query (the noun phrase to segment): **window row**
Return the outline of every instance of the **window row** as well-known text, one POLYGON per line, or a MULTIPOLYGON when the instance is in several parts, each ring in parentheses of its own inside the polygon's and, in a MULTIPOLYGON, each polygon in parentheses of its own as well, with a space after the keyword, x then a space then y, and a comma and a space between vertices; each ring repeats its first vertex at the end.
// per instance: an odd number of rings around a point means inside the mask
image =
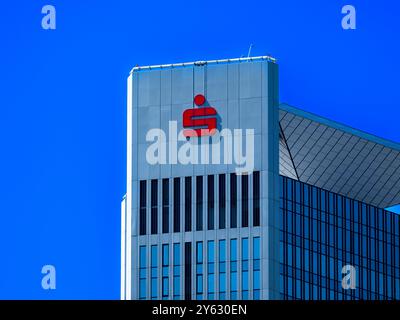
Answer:
POLYGON ((335 254, 339 256, 345 256, 347 260, 351 259, 357 261, 363 259, 367 259, 374 262, 380 262, 400 269, 400 253, 399 246, 395 246, 392 244, 376 240, 377 239, 351 234, 339 234, 339 236, 330 237, 332 236, 311 239, 299 233, 294 234, 287 232, 285 233, 281 232, 281 240, 288 244, 295 245, 313 251, 331 255, 335 254))
MULTIPOLYGON (((350 232, 357 235, 361 235, 389 243, 398 244, 400 243, 400 237, 394 232, 380 230, 367 225, 362 224, 347 220, 344 223, 343 219, 333 215, 326 217, 324 213, 314 209, 315 213, 311 217, 303 212, 303 213, 293 211, 281 208, 280 211, 280 220, 281 226, 286 215, 289 231, 293 230, 301 231, 308 232, 311 223, 321 229, 322 233, 328 226, 331 230, 332 228, 346 232, 350 232)), ((393 227, 395 231, 394 225, 393 227)))
POLYGON ((173 243, 172 248, 172 257, 170 253, 170 244, 152 245, 148 247, 144 245, 139 247, 139 272, 138 287, 139 299, 182 299, 189 300, 193 298, 198 300, 207 299, 249 299, 251 289, 253 299, 260 299, 261 289, 261 248, 260 237, 253 237, 251 249, 248 238, 226 240, 222 239, 217 241, 212 240, 194 242, 194 249, 191 242, 185 242, 182 248, 180 243, 173 243), (240 281, 241 294, 239 297, 239 282, 240 281), (181 261, 181 248, 184 253, 181 261), (158 261, 159 253, 161 257, 160 264, 158 261), (248 281, 252 281, 251 288, 248 281))
MULTIPOLYGON (((280 274, 280 287, 285 288, 285 292, 281 292, 281 298, 284 300, 292 300, 296 299, 307 300, 361 300, 359 299, 368 300, 386 300, 390 299, 389 297, 366 289, 358 288, 355 290, 338 290, 334 289, 334 286, 329 287, 325 287, 310 283, 301 279, 297 279, 280 274)), ((397 294, 395 299, 400 299, 400 295, 397 294)), ((400 285, 398 282, 397 285, 400 285)))
POLYGON ((280 206, 286 210, 303 214, 310 215, 317 212, 323 218, 326 213, 334 215, 340 218, 340 222, 343 217, 343 224, 346 220, 357 223, 400 235, 400 215, 380 208, 327 191, 317 187, 282 176, 280 176, 280 206))
POLYGON ((355 257, 338 255, 334 253, 330 255, 322 253, 319 251, 313 251, 300 247, 293 246, 284 242, 280 242, 280 248, 281 262, 290 267, 295 267, 318 274, 322 276, 329 276, 334 277, 336 273, 334 268, 338 268, 343 265, 349 264, 354 266, 390 277, 400 278, 400 271, 398 266, 380 262, 377 262, 366 258, 354 259, 355 257))
POLYGON ((248 227, 250 223, 254 226, 260 226, 261 219, 260 214, 260 171, 255 171, 252 175, 252 196, 249 195, 249 175, 243 175, 239 176, 234 173, 214 175, 178 178, 169 179, 155 180, 143 180, 139 182, 139 235, 147 235, 147 223, 150 223, 150 234, 196 231, 232 228, 237 228, 240 221, 241 227, 248 227), (170 211, 172 215, 172 230, 170 230, 170 211), (184 225, 181 227, 181 214, 183 214, 184 225), (170 187, 172 183, 172 199, 170 199, 170 187), (229 226, 227 226, 227 213, 229 213, 229 226), (150 191, 149 204, 147 195, 148 189, 150 191), (241 191, 238 195, 238 186, 239 182, 241 191), (194 221, 192 221, 192 210, 194 210, 194 221), (162 218, 159 226, 159 214, 162 218), (229 178, 229 191, 227 184, 229 178), (249 213, 253 214, 249 218, 249 213), (150 213, 150 219, 147 218, 150 213))

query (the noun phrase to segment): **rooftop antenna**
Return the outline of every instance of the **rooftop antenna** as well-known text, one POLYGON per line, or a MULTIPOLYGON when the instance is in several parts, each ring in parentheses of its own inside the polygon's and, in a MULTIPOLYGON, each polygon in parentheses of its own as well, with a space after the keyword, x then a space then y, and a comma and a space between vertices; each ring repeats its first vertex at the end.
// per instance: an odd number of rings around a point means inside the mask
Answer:
POLYGON ((249 47, 247 59, 249 59, 250 58, 251 50, 253 46, 252 42, 249 47))

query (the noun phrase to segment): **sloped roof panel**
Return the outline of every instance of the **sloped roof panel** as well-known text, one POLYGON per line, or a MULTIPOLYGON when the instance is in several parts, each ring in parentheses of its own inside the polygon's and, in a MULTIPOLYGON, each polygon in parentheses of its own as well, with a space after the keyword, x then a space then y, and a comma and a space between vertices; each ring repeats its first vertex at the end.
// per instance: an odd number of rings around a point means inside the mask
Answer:
POLYGON ((345 196, 383 208, 389 207, 400 203, 400 144, 371 135, 344 125, 283 104, 280 107, 280 124, 281 128, 280 147, 280 174, 290 177, 345 196))

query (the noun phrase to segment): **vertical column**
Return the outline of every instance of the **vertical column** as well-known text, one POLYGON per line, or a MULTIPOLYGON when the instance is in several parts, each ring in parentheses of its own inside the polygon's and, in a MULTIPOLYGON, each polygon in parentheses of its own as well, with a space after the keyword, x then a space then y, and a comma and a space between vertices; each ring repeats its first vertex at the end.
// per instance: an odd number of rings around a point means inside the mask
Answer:
MULTIPOLYGON (((125 299, 130 300, 132 296, 131 276, 132 270, 132 263, 131 259, 132 255, 132 211, 133 207, 132 202, 133 166, 132 158, 133 146, 133 112, 133 73, 128 77, 127 84, 127 182, 126 205, 127 214, 126 225, 126 249, 125 253, 126 261, 126 276, 125 281, 126 285, 125 290, 125 299)), ((133 231, 136 236, 135 230, 136 231, 134 227, 133 231)), ((137 225, 134 220, 135 228, 137 225)))
POLYGON ((274 63, 270 62, 266 63, 262 64, 262 130, 262 160, 260 174, 260 180, 261 188, 260 192, 261 250, 261 299, 280 299, 279 284, 279 197, 279 122, 278 107, 279 103, 278 92, 278 66, 274 63))
POLYGON ((124 197, 121 203, 121 270, 120 297, 121 301, 126 299, 125 293, 126 287, 126 276, 125 272, 126 268, 126 198, 124 197))

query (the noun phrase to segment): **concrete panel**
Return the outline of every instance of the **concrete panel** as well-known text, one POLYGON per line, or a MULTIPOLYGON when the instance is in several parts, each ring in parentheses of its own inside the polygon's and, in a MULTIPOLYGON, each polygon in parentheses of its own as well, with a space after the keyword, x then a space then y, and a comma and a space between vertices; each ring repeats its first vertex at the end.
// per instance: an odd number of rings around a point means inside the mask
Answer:
POLYGON ((228 99, 228 65, 213 65, 206 68, 206 90, 207 100, 213 101, 226 100, 228 99))
POLYGON ((262 83, 261 79, 262 71, 262 63, 254 62, 256 63, 243 63, 239 64, 239 69, 240 97, 241 99, 246 98, 262 97, 262 83))
POLYGON ((172 69, 172 104, 192 104, 194 95, 193 88, 193 68, 180 68, 178 69, 172 69))
POLYGON ((138 88, 139 95, 138 96, 138 106, 141 107, 160 105, 160 71, 154 71, 152 72, 144 72, 139 75, 138 88))
POLYGON ((241 99, 239 103, 240 125, 240 129, 253 129, 255 134, 261 134, 261 111, 262 103, 261 98, 250 98, 248 99, 241 99))

